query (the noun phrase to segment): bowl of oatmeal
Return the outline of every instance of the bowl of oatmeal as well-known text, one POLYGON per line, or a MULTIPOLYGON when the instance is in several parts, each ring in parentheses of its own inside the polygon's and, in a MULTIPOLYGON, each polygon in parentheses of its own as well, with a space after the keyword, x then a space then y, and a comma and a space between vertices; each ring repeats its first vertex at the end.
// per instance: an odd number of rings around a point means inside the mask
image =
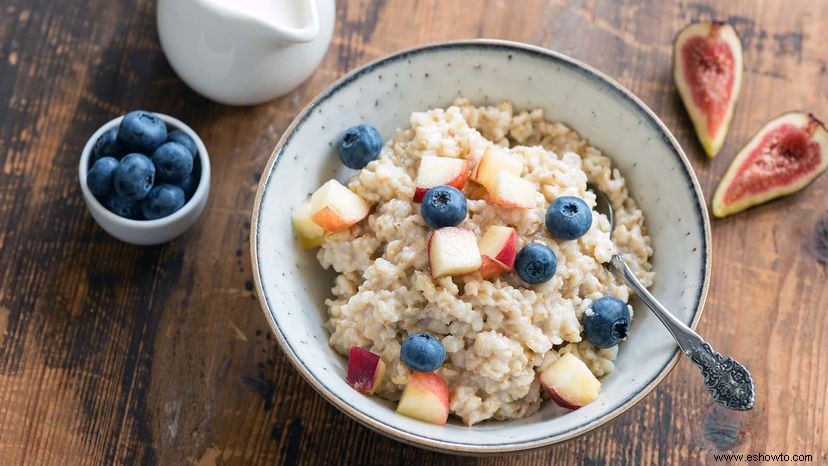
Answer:
POLYGON ((700 188, 685 155, 663 123, 630 92, 592 68, 550 50, 503 41, 476 40, 432 45, 393 54, 347 74, 310 103, 284 133, 263 173, 253 213, 251 247, 257 290, 265 315, 288 358, 314 389, 349 416, 384 435, 421 447, 462 454, 494 454, 538 448, 581 435, 621 414, 650 392, 673 367, 679 354, 673 341, 659 323, 604 266, 616 249, 653 294, 687 324, 695 326, 701 314, 709 282, 710 258, 709 221, 700 188), (435 225, 424 208, 437 172, 421 173, 425 166, 460 167, 444 183, 463 196, 463 216, 450 226, 435 225), (602 297, 619 304, 631 321, 612 345, 601 344, 583 331, 602 297), (375 128, 381 142, 371 160, 359 169, 347 168, 337 155, 340 142, 358 124, 375 128), (546 215, 557 199, 576 199, 590 212, 591 222, 573 239, 552 234, 546 215), (443 349, 437 365, 424 369, 405 357, 404 344, 420 334, 443 349), (551 272, 535 283, 522 251, 541 248, 555 260, 551 272), (586 185, 591 182, 608 194, 617 215, 611 241, 609 221, 595 210, 595 196, 586 185), (368 382, 355 381, 352 371, 356 358, 373 369, 368 382), (505 256, 489 252, 487 236, 495 230, 502 233, 499 249, 505 256), (296 228, 297 211, 307 209, 311 234, 296 228))

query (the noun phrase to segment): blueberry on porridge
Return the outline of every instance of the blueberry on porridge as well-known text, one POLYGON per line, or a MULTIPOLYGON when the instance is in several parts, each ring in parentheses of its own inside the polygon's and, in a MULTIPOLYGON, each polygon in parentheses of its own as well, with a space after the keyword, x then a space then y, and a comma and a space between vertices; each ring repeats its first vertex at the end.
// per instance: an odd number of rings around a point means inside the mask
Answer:
POLYGON ((548 399, 567 409, 577 409, 600 397, 601 377, 613 371, 617 352, 631 318, 630 291, 603 266, 617 250, 645 286, 652 284, 651 247, 641 210, 629 195, 624 178, 604 154, 563 123, 546 120, 541 110, 516 111, 511 103, 478 107, 461 98, 450 107, 412 113, 409 126, 389 136, 377 155, 360 153, 342 159, 361 168, 345 185, 331 179, 292 211, 292 224, 303 247, 315 249, 320 265, 337 273, 327 305, 331 348, 349 357, 346 379, 356 390, 397 402, 397 413, 439 425, 453 415, 469 426, 484 421, 522 418, 533 414, 548 399), (586 188, 589 181, 608 194, 615 209, 614 246, 607 217, 595 211, 596 196, 586 188))

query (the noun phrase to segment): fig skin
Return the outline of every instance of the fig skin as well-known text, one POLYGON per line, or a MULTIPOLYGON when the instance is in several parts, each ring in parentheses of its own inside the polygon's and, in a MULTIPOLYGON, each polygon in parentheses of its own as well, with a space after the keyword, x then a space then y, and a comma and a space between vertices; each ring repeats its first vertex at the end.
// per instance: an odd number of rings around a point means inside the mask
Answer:
POLYGON ((709 158, 715 157, 724 143, 734 111, 735 105, 740 93, 743 73, 743 54, 741 40, 733 27, 729 24, 719 21, 690 23, 676 35, 673 45, 673 71, 675 83, 683 103, 693 124, 698 138, 705 152, 709 158), (732 88, 719 125, 712 134, 708 123, 710 115, 706 114, 704 109, 699 107, 694 100, 693 94, 683 62, 682 52, 685 45, 691 40, 697 38, 708 40, 715 39, 728 47, 733 58, 733 81, 732 88))
MULTIPOLYGON (((823 172, 828 168, 828 133, 824 124, 812 114, 801 112, 788 112, 766 123, 740 151, 732 162, 717 188, 712 203, 712 210, 715 217, 722 218, 745 210, 749 208, 799 191, 811 183, 823 172), (805 131, 808 136, 808 142, 817 144, 819 156, 817 163, 812 169, 788 183, 770 187, 764 191, 747 194, 727 204, 725 200, 729 189, 735 181, 739 181, 738 175, 742 173, 745 168, 755 167, 756 164, 745 165, 751 155, 760 148, 765 137, 785 125, 792 125, 805 131)), ((767 178, 773 179, 773 174, 767 178)))

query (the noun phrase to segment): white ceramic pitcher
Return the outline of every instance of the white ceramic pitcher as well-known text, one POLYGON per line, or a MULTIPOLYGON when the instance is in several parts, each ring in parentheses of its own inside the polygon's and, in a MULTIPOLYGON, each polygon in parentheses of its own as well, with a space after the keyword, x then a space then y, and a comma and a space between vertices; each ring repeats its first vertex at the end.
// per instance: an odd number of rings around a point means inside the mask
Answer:
POLYGON ((250 105, 260 103, 289 92, 306 79, 320 63, 331 39, 335 12, 334 0, 157 0, 157 27, 162 48, 175 71, 195 91, 213 100, 230 105, 250 105))

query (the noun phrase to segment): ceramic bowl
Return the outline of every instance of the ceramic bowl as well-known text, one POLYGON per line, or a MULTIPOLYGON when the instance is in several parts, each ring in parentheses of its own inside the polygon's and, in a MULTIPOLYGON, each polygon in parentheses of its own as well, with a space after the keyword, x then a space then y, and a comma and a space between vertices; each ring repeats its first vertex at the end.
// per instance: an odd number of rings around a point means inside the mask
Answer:
POLYGON ((123 116, 111 120, 98 129, 87 142, 82 152, 79 164, 79 180, 85 203, 96 223, 108 233, 119 240, 136 245, 153 245, 167 242, 182 234, 195 223, 203 211, 209 195, 210 185, 210 165, 209 156, 205 146, 195 131, 178 119, 164 114, 154 113, 166 123, 168 128, 182 130, 194 140, 197 146, 201 172, 198 186, 193 195, 181 209, 166 217, 154 220, 134 220, 121 217, 107 210, 95 197, 89 189, 86 182, 91 152, 95 142, 103 133, 120 124, 123 116))
POLYGON ((710 273, 710 237, 708 216, 699 185, 684 153, 663 123, 639 99, 607 76, 569 57, 542 48, 503 41, 479 40, 436 44, 400 52, 369 64, 345 75, 312 101, 286 130, 264 170, 253 212, 251 249, 257 292, 266 316, 288 358, 314 389, 345 413, 378 432, 407 443, 445 452, 480 455, 528 450, 560 442, 585 433, 623 413, 650 392, 666 376, 678 359, 677 346, 655 316, 637 303, 630 337, 621 345, 615 371, 604 378, 599 400, 573 412, 565 411, 546 401, 538 413, 520 420, 494 421, 467 427, 454 420, 444 426, 431 425, 395 413, 395 404, 356 392, 345 383, 347 360, 329 348, 324 300, 331 295, 332 274, 320 268, 314 253, 302 250, 291 229, 290 211, 328 178, 346 179, 355 173, 340 164, 334 148, 344 129, 359 123, 371 123, 388 139, 396 128, 407 127, 410 113, 449 104, 460 94, 479 104, 493 104, 509 99, 520 109, 543 108, 546 118, 567 123, 610 157, 626 178, 630 191, 644 212, 655 252, 652 261, 657 276, 651 292, 683 321, 694 327, 703 309, 710 273))

